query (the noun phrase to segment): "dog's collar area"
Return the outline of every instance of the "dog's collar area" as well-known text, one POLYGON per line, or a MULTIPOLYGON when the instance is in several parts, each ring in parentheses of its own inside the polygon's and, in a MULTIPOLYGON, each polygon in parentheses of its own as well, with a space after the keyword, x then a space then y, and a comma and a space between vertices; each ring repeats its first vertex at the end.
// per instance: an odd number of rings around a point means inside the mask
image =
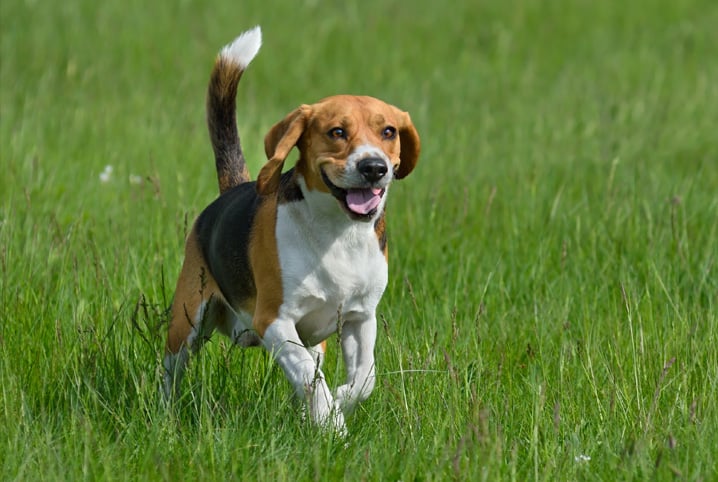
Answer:
POLYGON ((351 188, 345 189, 335 185, 326 174, 323 169, 320 169, 322 180, 350 218, 354 220, 368 222, 376 215, 380 203, 386 191, 386 188, 351 188))

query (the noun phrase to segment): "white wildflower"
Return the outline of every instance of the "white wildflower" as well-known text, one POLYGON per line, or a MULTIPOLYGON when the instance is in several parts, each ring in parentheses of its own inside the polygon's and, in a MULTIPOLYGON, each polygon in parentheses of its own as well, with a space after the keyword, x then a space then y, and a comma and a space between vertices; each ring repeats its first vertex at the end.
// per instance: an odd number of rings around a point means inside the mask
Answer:
POLYGON ((99 176, 100 182, 105 183, 109 182, 111 178, 113 170, 113 167, 110 165, 106 165, 103 172, 101 172, 99 176))
POLYGON ((586 463, 590 461, 591 459, 591 457, 587 455, 581 454, 579 455, 577 455, 574 459, 576 463, 586 463))
POLYGON ((138 175, 130 174, 129 177, 129 183, 133 185, 140 185, 144 182, 142 177, 138 175))

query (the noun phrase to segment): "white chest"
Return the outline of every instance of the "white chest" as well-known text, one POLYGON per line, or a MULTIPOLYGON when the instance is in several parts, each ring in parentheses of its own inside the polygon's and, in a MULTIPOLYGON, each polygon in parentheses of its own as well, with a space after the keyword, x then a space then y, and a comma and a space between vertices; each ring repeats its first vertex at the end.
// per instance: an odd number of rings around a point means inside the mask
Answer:
POLYGON ((387 283, 388 269, 386 260, 382 252, 372 223, 343 222, 309 222, 303 214, 301 202, 279 206, 277 217, 277 240, 281 271, 284 302, 280 310, 280 316, 293 320, 300 336, 305 343, 312 344, 317 343, 336 331, 337 321, 341 316, 342 322, 359 321, 375 316, 375 310, 387 283))

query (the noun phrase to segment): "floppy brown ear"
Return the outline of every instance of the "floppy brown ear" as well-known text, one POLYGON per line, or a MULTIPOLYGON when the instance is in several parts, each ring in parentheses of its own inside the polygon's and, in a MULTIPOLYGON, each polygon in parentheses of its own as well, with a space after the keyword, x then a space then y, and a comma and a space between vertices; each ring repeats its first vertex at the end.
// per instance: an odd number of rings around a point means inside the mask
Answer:
POLYGON ((265 137, 265 151, 268 161, 259 172, 257 179, 257 191, 262 195, 274 193, 278 189, 284 161, 301 136, 305 129, 311 111, 309 106, 303 105, 290 113, 281 121, 273 126, 265 137))
POLYGON ((402 179, 411 173, 417 164, 420 151, 420 139, 418 133, 413 124, 408 113, 401 112, 402 123, 399 127, 400 149, 400 163, 399 167, 395 172, 395 179, 402 179))

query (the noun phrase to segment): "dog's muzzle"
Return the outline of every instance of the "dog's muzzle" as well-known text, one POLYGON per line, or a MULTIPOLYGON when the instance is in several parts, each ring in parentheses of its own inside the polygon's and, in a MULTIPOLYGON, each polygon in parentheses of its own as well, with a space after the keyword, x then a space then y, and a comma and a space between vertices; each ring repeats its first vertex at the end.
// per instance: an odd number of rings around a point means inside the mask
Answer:
MULTIPOLYGON (((386 188, 370 187, 342 188, 334 184, 325 173, 323 169, 320 169, 323 181, 351 219, 362 221, 370 221, 377 212, 377 210, 386 191, 386 188)), ((370 158, 359 162, 357 169, 368 183, 374 183, 384 177, 388 171, 386 165, 382 160, 370 158)))

